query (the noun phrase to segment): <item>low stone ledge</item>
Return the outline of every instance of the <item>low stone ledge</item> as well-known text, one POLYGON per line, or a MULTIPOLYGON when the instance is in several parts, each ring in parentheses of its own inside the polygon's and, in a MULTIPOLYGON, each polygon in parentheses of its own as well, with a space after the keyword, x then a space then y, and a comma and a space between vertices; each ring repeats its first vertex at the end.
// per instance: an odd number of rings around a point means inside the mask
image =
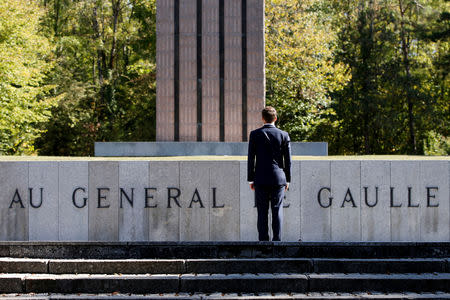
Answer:
POLYGON ((163 293, 174 292, 178 291, 179 281, 178 275, 99 275, 84 274, 80 275, 30 275, 25 278, 26 292, 45 293, 45 292, 62 293, 98 293, 119 292, 142 293, 163 293))
POLYGON ((275 291, 282 292, 306 292, 308 288, 307 276, 300 274, 260 274, 256 275, 252 274, 232 274, 228 275, 220 274, 200 274, 196 275, 192 274, 185 274, 180 277, 180 292, 215 292, 219 291, 224 292, 245 292, 249 293, 256 292, 271 292, 275 291))
MULTIPOLYGON (((248 144, 247 142, 95 142, 95 157, 137 157, 182 156, 213 155, 247 156, 248 144)), ((328 143, 324 142, 291 142, 291 149, 292 155, 328 156, 328 143)))
POLYGON ((94 260, 91 259, 87 260, 49 260, 49 273, 56 274, 71 274, 76 273, 83 274, 112 274, 116 273, 129 274, 180 274, 185 272, 185 260, 157 260, 149 259, 137 260, 133 259, 121 260, 108 260, 104 259, 94 260))

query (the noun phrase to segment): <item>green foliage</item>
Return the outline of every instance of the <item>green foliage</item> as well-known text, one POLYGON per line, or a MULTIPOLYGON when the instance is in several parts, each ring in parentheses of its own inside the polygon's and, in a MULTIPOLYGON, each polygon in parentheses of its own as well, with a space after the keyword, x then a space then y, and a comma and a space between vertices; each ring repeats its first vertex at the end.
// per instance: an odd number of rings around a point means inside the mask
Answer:
MULTIPOLYGON (((404 154, 449 155, 450 95, 450 76, 450 0, 266 0, 266 88, 267 104, 275 106, 279 113, 279 126, 289 132, 294 141, 328 141, 330 154, 404 154)), ((156 0, 40 0, 24 2, 20 0, 1 0, 0 5, 0 154, 37 153, 47 155, 92 155, 94 141, 138 141, 155 139, 155 83, 156 0)))
POLYGON ((450 139, 449 137, 445 137, 433 131, 429 131, 427 135, 424 145, 424 153, 427 155, 449 155, 450 153, 450 139))
POLYGON ((34 152, 33 141, 43 132, 39 128, 39 124, 47 121, 50 116, 49 110, 56 100, 45 95, 50 87, 43 82, 44 76, 52 67, 51 58, 51 46, 49 42, 39 31, 39 20, 43 12, 33 1, 24 6, 22 0, 1 0, 0 5, 0 154, 28 154, 34 152))
POLYGON ((279 114, 279 126, 289 131, 293 140, 310 140, 318 126, 324 123, 329 123, 328 116, 335 114, 330 108, 331 99, 328 94, 339 89, 349 80, 346 66, 341 63, 333 63, 333 52, 337 35, 331 28, 331 23, 323 19, 321 12, 317 7, 327 2, 321 1, 272 0, 266 2, 266 68, 267 90, 267 104, 277 107, 279 114))
POLYGON ((55 53, 57 65, 48 80, 55 87, 52 92, 61 99, 57 107, 52 110, 53 117, 44 127, 48 130, 37 143, 40 155, 92 155, 95 141, 126 141, 154 140, 155 136, 155 43, 156 39, 155 26, 156 5, 154 0, 107 0, 85 1, 47 0, 45 4, 47 8, 47 15, 43 22, 47 32, 55 38, 55 53))

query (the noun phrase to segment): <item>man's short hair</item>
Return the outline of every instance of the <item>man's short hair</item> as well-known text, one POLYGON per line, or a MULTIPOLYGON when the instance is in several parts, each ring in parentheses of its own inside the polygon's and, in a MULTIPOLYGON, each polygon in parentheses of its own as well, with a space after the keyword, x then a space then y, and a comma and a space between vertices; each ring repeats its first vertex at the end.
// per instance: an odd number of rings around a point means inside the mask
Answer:
POLYGON ((270 123, 274 122, 277 117, 277 113, 275 109, 274 108, 270 106, 266 106, 262 111, 262 117, 266 123, 270 123))

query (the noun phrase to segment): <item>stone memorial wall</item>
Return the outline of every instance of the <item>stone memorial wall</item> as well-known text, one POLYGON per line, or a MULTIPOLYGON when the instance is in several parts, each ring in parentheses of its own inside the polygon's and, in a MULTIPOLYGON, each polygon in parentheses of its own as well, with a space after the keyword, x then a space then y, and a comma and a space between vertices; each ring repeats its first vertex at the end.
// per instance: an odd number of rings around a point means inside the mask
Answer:
MULTIPOLYGON (((213 161, 163 161, 130 159, 114 161, 95 160, 75 161, 0 161, 0 240, 77 241, 196 241, 257 240, 255 211, 253 194, 246 181, 246 161, 233 160, 213 161)), ((450 241, 450 225, 449 186, 450 160, 339 160, 329 159, 293 161, 293 179, 284 204, 284 241, 406 241, 450 241)))

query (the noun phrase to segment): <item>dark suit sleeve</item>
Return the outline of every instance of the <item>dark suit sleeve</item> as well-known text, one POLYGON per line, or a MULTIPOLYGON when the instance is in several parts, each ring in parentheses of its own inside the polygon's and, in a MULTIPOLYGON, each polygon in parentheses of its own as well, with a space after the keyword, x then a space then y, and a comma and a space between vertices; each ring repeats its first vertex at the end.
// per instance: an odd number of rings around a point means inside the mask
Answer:
POLYGON ((248 173, 247 180, 250 182, 254 181, 255 175, 255 168, 256 150, 256 146, 253 132, 251 132, 250 135, 248 147, 248 162, 247 169, 248 173))
POLYGON ((283 144, 282 151, 283 158, 284 162, 284 167, 283 169, 286 177, 286 181, 289 182, 291 181, 291 153, 290 138, 288 134, 286 132, 285 140, 283 144))

